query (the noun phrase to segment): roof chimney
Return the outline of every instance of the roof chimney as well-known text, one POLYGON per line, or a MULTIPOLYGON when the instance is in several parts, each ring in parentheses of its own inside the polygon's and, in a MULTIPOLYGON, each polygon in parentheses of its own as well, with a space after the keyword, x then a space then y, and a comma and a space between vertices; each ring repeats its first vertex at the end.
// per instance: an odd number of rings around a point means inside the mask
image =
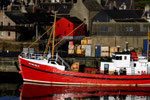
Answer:
POLYGON ((25 5, 29 4, 28 3, 28 0, 24 0, 25 5))
POLYGON ((35 5, 34 4, 33 0, 30 0, 29 5, 31 6, 35 5))
MULTIPOLYGON (((45 1, 45 3, 48 3, 50 1, 46 0, 45 1)), ((51 1, 52 3, 52 0, 51 1)))
POLYGON ((150 6, 147 4, 145 7, 145 12, 149 11, 150 10, 150 6))
POLYGON ((41 3, 43 3, 43 0, 40 0, 41 3))
POLYGON ((11 11, 11 5, 8 5, 7 7, 7 11, 11 11))
POLYGON ((77 0, 77 3, 83 3, 82 0, 77 0))
POLYGON ((117 8, 117 4, 115 0, 113 3, 113 5, 116 9, 117 8))
POLYGON ((21 8, 21 12, 23 13, 27 13, 26 8, 25 10, 25 5, 22 5, 21 8))
POLYGON ((98 3, 101 4, 101 0, 97 0, 98 3))
POLYGON ((36 7, 35 4, 32 8, 33 13, 36 13, 36 7))
POLYGON ((74 0, 71 0, 72 5, 74 2, 74 0))

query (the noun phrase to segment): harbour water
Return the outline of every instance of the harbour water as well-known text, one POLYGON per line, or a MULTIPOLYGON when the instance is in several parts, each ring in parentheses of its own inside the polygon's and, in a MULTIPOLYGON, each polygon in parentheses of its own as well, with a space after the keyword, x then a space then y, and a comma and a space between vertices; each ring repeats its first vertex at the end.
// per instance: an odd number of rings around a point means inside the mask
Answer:
POLYGON ((68 85, 70 86, 58 85, 53 85, 39 84, 23 82, 19 74, 15 73, 1 73, 0 79, 1 77, 0 90, 0 100, 150 100, 150 88, 149 86, 145 87, 120 87, 102 86, 77 86, 73 85, 75 86, 68 85))

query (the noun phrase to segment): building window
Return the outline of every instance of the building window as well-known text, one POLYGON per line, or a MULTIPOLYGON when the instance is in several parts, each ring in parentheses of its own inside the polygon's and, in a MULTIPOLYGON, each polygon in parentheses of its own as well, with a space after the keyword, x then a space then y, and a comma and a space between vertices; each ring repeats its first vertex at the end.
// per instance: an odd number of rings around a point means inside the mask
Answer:
POLYGON ((116 56, 116 60, 122 60, 122 56, 116 56))
POLYGON ((108 32, 108 27, 104 26, 102 26, 101 29, 102 32, 108 32))
POLYGON ((3 34, 5 33, 1 32, 1 36, 5 35, 3 34))
POLYGON ((66 31, 64 31, 64 35, 66 35, 66 31))
POLYGON ((57 24, 57 27, 59 27, 59 24, 57 24))
POLYGON ((133 32, 133 27, 126 27, 126 31, 129 32, 133 32))
POLYGON ((104 68, 108 68, 107 69, 109 68, 109 64, 104 64, 104 68))
POLYGON ((70 27, 70 24, 68 24, 68 27, 70 27))
POLYGON ((10 26, 10 23, 8 21, 8 26, 10 26))
POLYGON ((10 36, 10 32, 8 32, 8 36, 10 36))
POLYGON ((1 22, 1 26, 3 26, 3 22, 1 22))

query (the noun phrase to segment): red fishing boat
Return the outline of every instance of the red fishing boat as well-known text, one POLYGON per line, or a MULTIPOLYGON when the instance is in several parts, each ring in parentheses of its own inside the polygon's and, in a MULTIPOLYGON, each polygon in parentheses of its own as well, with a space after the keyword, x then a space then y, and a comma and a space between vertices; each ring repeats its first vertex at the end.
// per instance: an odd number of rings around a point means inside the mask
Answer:
POLYGON ((38 84, 28 83, 24 83, 22 87, 20 96, 20 100, 61 100, 59 99, 64 100, 68 98, 73 98, 70 100, 77 99, 82 99, 86 98, 87 100, 88 98, 95 99, 93 98, 100 100, 105 100, 104 98, 108 98, 107 100, 114 100, 116 97, 116 100, 122 99, 125 100, 131 100, 132 97, 132 100, 146 100, 146 98, 148 99, 149 94, 150 96, 150 88, 148 87, 134 87, 126 86, 128 87, 120 86, 103 86, 105 87, 99 86, 74 86, 68 85, 70 86, 64 85, 48 85, 38 84))
MULTIPOLYGON (((114 86, 118 85, 125 86, 135 86, 146 85, 150 85, 150 64, 147 60, 147 59, 143 57, 139 57, 134 53, 117 53, 113 55, 113 58, 111 62, 105 62, 107 61, 101 62, 101 67, 97 70, 100 70, 100 73, 95 74, 76 72, 70 71, 70 67, 58 54, 54 55, 54 48, 59 42, 55 44, 54 39, 55 41, 55 29, 56 15, 55 17, 54 24, 52 28, 52 31, 48 40, 48 43, 45 50, 44 54, 27 54, 23 52, 18 56, 19 62, 20 72, 22 76, 24 81, 31 82, 39 83, 54 84, 64 84, 89 85, 110 85, 114 86), (50 43, 52 43, 52 51, 51 53, 47 53, 50 43), (135 56, 137 57, 133 57, 133 55, 135 56), (126 71, 122 71, 122 69, 124 70, 126 71), (121 73, 123 72, 124 74, 121 73)), ((80 25, 74 30, 74 31, 79 27, 83 25, 84 23, 80 25)), ((74 64, 73 67, 76 68, 76 64, 74 64)), ((63 39, 59 41, 61 42, 63 39)), ((29 49, 31 46, 30 44, 29 49)))

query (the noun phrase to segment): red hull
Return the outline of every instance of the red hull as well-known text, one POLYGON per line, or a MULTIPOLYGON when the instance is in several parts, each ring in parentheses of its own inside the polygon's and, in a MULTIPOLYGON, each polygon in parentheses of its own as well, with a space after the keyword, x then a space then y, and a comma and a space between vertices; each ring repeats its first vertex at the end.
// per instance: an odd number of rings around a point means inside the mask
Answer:
POLYGON ((127 95, 144 96, 149 96, 150 94, 150 87, 128 87, 118 86, 114 87, 108 86, 103 87, 99 86, 66 86, 68 85, 62 86, 57 86, 42 85, 38 84, 24 83, 21 90, 21 95, 20 100, 58 100, 59 99, 63 100, 65 98, 75 98, 99 96, 99 97, 106 96, 116 96, 127 95))
POLYGON ((87 85, 112 85, 117 86, 115 85, 128 86, 147 85, 149 85, 150 83, 150 75, 108 75, 92 74, 82 73, 67 71, 63 71, 56 68, 52 66, 44 65, 32 62, 30 62, 27 60, 20 58, 19 59, 19 64, 21 71, 22 76, 25 82, 26 81, 42 83, 46 83, 51 84, 49 83, 60 84, 70 84, 87 85), (32 65, 28 63, 32 63, 33 65, 32 65), (35 65, 39 65, 37 66, 33 66, 35 65))

